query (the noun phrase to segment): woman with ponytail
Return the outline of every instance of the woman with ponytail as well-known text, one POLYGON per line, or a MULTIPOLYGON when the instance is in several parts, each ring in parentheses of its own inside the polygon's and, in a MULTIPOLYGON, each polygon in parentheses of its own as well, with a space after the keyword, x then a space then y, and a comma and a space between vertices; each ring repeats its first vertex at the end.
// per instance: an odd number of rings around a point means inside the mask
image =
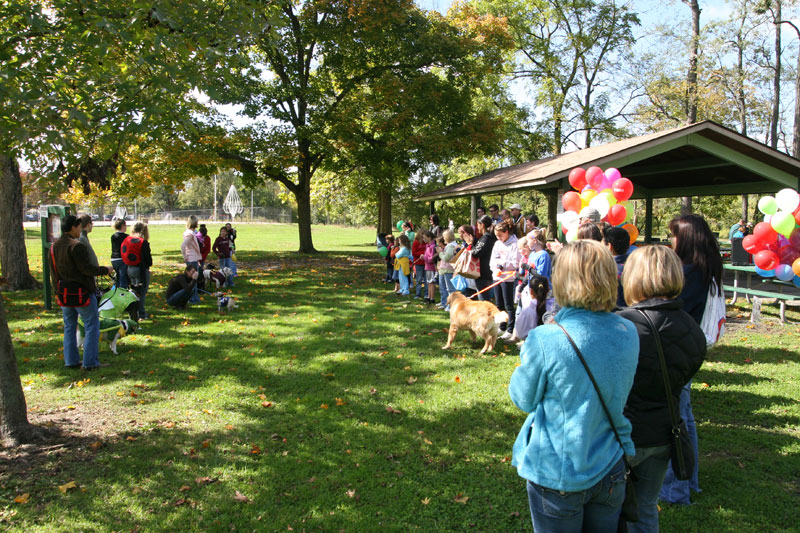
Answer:
POLYGON ((515 329, 515 336, 519 339, 524 341, 527 337, 530 331, 536 327, 543 324, 543 318, 546 312, 553 311, 555 304, 554 298, 548 296, 550 289, 549 283, 547 277, 535 273, 531 278, 527 287, 522 293, 520 298, 522 309, 519 315, 515 329))

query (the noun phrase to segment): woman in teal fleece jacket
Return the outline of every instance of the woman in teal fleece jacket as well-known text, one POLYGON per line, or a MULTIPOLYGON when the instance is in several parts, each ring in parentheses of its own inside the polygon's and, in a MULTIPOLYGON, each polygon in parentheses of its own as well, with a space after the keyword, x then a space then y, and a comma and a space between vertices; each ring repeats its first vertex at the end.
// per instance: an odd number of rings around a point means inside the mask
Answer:
POLYGON ((610 253, 597 241, 583 240, 568 244, 558 253, 552 276, 554 296, 563 309, 554 318, 566 329, 581 351, 598 384, 624 448, 620 447, 594 388, 581 362, 562 330, 556 324, 539 326, 530 333, 521 351, 521 364, 512 375, 509 390, 512 401, 521 409, 529 414, 514 445, 512 463, 526 481, 532 520, 535 532, 559 531, 616 531, 625 490, 625 469, 622 456, 635 454, 630 422, 622 415, 632 384, 638 360, 639 340, 635 326, 629 321, 611 313, 617 298, 617 279, 616 266, 610 253))

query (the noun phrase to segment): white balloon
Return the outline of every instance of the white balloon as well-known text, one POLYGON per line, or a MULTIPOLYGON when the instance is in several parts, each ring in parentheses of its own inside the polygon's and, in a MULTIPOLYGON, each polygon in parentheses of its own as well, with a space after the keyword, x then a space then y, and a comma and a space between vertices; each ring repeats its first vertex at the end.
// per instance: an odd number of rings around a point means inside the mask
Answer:
POLYGON ((577 231, 576 229, 572 229, 567 232, 565 236, 566 241, 569 243, 577 240, 577 231))
POLYGON ((575 211, 566 211, 566 212, 559 214, 558 217, 563 226, 567 227, 578 221, 579 217, 575 211))
POLYGON ((779 209, 784 211, 793 212, 800 204, 800 197, 796 191, 790 188, 785 188, 778 192, 775 197, 776 202, 779 209))
POLYGON ((772 215, 764 215, 763 220, 764 222, 769 223, 771 222, 772 215))
POLYGON ((601 220, 607 215, 610 208, 610 204, 605 194, 597 196, 590 201, 589 206, 595 209, 599 212, 601 220))

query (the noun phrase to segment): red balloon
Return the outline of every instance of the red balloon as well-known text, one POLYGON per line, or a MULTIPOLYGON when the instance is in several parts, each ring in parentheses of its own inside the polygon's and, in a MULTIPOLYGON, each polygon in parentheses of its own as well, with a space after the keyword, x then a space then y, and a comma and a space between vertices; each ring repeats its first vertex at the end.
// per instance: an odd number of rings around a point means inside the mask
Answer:
POLYGON ((605 179, 605 175, 601 168, 596 166, 593 166, 586 170, 586 180, 590 186, 594 189, 599 191, 603 181, 605 179))
POLYGON ((570 172, 569 177, 569 182, 571 186, 577 190, 581 190, 585 187, 587 183, 586 178, 586 171, 580 167, 576 167, 570 172))
POLYGON ((754 255, 765 248, 763 244, 755 235, 748 235, 743 238, 742 243, 743 249, 752 255, 754 255))
POLYGON ((791 245, 784 245, 777 252, 780 260, 780 264, 791 265, 800 257, 800 252, 791 245))
POLYGON ((562 200, 562 204, 565 210, 568 211, 581 212, 582 200, 580 194, 574 191, 569 191, 563 194, 562 200))
POLYGON ((622 223, 627 217, 627 210, 622 204, 616 204, 611 206, 608 212, 607 216, 607 220, 611 225, 616 226, 622 223))
POLYGON ((792 213, 794 217, 797 224, 800 225, 800 206, 798 206, 798 208, 792 213))
POLYGON ((616 198, 618 202, 623 202, 629 199, 633 192, 633 183, 628 179, 623 177, 614 181, 612 185, 612 189, 614 197, 616 198))
MULTIPOLYGON (((772 227, 768 222, 763 222, 756 224, 753 231, 753 235, 760 241, 765 245, 775 243, 777 239, 778 234, 772 227)), ((770 270, 769 268, 764 270, 770 270)))
POLYGON ((776 268, 780 263, 780 259, 776 253, 768 250, 763 250, 754 255, 754 262, 756 266, 763 270, 772 270, 776 268))

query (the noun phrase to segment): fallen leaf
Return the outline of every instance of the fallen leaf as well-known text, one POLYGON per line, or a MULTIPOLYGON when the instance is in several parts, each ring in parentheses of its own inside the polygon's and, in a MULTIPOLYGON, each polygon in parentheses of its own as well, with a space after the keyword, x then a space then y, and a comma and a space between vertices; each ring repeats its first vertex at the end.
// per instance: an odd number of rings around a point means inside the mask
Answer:
POLYGON ((411 376, 407 381, 408 384, 410 385, 415 383, 416 381, 417 383, 417 378, 413 376, 411 376))
POLYGON ((257 445, 253 445, 250 453, 256 455, 261 454, 261 450, 259 446, 257 445))
POLYGON ((90 446, 92 449, 96 451, 97 450, 102 446, 102 442, 100 441, 96 441, 92 443, 91 442, 90 446))
POLYGON ((211 440, 209 439, 205 439, 201 444, 203 448, 206 448, 210 446, 211 442, 211 440))
POLYGON ((455 502, 463 504, 466 504, 469 499, 469 497, 468 496, 464 496, 462 493, 458 493, 454 499, 455 502))
POLYGON ((386 408, 387 412, 391 413, 392 414, 401 414, 401 411, 396 409, 391 406, 387 405, 386 408))
POLYGON ((347 403, 341 398, 335 398, 336 406, 343 406, 347 403))
POLYGON ((14 502, 20 504, 24 504, 28 503, 28 502, 30 495, 29 493, 24 493, 14 498, 14 502))
POLYGON ((266 408, 269 408, 273 406, 272 402, 268 401, 263 401, 265 402, 261 402, 261 405, 266 408))
POLYGON ((371 395, 375 395, 378 392, 377 389, 373 388, 371 388, 369 392, 370 392, 371 395))
POLYGON ((701 382, 701 388, 708 388, 711 386, 707 383, 703 382, 702 384, 701 382))
POLYGON ((460 376, 455 376, 454 381, 457 383, 461 383, 461 379, 460 376))
POLYGON ((356 491, 351 489, 352 490, 347 490, 346 493, 349 498, 354 498, 356 494, 356 491))
POLYGON ((192 488, 188 485, 182 485, 179 489, 179 491, 187 491, 191 489, 192 488))
POLYGON ((434 444, 429 439, 425 438, 423 440, 426 444, 430 445, 434 444))
POLYGON ((329 408, 328 404, 322 403, 320 406, 321 409, 327 409, 329 408))
POLYGON ((60 491, 64 494, 66 494, 68 490, 72 489, 77 488, 77 485, 75 481, 71 481, 63 485, 58 486, 59 491, 60 491))
POLYGON ((195 478, 195 482, 199 485, 203 485, 211 483, 217 480, 206 476, 203 477, 199 477, 195 478))
POLYGON ((246 503, 250 503, 251 502, 250 498, 249 498, 241 493, 239 490, 235 491, 234 500, 240 502, 246 503))
POLYGON ((422 498, 421 503, 424 505, 428 505, 430 502, 430 498, 427 497, 423 499, 422 498))

